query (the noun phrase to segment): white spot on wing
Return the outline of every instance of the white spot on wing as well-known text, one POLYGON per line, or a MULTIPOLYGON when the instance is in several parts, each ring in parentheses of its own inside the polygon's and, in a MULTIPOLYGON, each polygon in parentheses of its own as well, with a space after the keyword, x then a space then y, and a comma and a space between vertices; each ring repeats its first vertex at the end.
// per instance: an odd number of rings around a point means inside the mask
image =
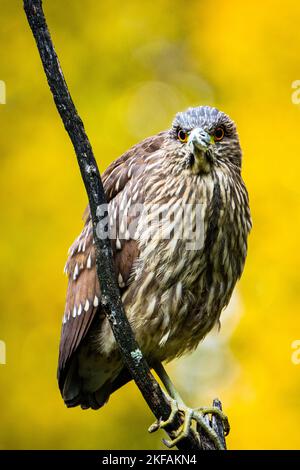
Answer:
POLYGON ((90 269, 91 267, 91 254, 89 254, 87 262, 87 268, 90 269))
POLYGON ((89 310, 89 300, 87 299, 85 304, 84 309, 86 312, 89 310))
POLYGON ((120 287, 124 287, 125 285, 123 278, 121 274, 122 273, 119 273, 118 278, 118 282, 120 287))
POLYGON ((79 273, 78 265, 76 262, 76 264, 73 275, 73 280, 75 281, 79 273))
POLYGON ((125 235, 126 236, 124 236, 126 240, 129 240, 130 238, 130 234, 128 230, 126 230, 125 235))
POLYGON ((117 250, 121 250, 121 244, 119 239, 117 236, 116 241, 116 246, 117 250))

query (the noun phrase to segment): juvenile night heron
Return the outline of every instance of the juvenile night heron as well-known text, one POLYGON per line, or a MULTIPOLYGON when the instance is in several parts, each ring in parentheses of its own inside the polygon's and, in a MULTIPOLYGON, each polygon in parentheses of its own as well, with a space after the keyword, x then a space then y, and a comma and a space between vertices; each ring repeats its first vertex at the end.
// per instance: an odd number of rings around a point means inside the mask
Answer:
MULTIPOLYGON (((137 144, 110 165, 102 176, 108 204, 108 225, 114 256, 116 272, 126 313, 139 344, 150 366, 156 370, 173 400, 174 407, 183 410, 188 421, 199 416, 183 406, 162 365, 162 361, 167 361, 193 350, 219 320, 221 312, 228 303, 236 283, 242 273, 247 252, 247 239, 251 226, 251 221, 247 191, 241 176, 241 149, 235 124, 227 115, 214 108, 204 106, 189 109, 176 115, 171 128, 137 144)), ((71 247, 65 268, 69 281, 61 336, 58 373, 59 387, 67 407, 99 408, 105 404, 112 393, 132 379, 124 366, 108 321, 101 310, 100 302, 101 294, 97 277, 91 218, 87 209, 84 229, 71 247)), ((181 437, 180 431, 173 444, 181 437)))

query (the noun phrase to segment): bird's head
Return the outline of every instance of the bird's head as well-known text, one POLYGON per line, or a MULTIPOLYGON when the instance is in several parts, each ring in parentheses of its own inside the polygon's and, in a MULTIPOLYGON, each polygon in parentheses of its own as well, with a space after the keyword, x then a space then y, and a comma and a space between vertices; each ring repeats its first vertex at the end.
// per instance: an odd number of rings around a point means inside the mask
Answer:
POLYGON ((224 113, 214 108, 207 106, 200 106, 202 107, 191 108, 177 114, 174 119, 170 133, 172 144, 171 144, 176 157, 177 163, 194 174, 209 173, 213 167, 229 164, 239 170, 241 166, 241 158, 242 154, 238 136, 234 122, 224 113))

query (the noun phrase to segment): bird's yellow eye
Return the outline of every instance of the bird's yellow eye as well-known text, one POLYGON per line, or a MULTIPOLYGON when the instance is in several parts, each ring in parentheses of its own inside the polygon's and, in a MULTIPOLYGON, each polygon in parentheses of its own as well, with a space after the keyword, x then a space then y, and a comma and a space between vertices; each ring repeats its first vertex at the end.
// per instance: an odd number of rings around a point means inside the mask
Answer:
POLYGON ((223 138, 225 133, 223 127, 219 127, 215 129, 214 134, 214 140, 217 141, 221 141, 223 138))
POLYGON ((180 129, 177 134, 179 140, 184 143, 187 142, 188 138, 188 135, 184 130, 180 129))

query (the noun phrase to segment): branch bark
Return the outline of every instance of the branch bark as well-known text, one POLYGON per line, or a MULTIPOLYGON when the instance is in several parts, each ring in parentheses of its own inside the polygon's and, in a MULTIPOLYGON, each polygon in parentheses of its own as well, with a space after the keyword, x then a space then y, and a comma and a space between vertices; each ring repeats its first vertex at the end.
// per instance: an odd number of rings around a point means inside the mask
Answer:
MULTIPOLYGON (((24 0, 24 9, 36 43, 47 79, 55 104, 73 145, 82 177, 88 197, 92 219, 97 261, 97 270, 102 296, 101 303, 112 329, 123 359, 126 365, 149 407, 157 419, 166 420, 170 413, 170 406, 159 385, 151 373, 150 369, 137 343, 123 308, 118 285, 115 274, 113 257, 110 240, 99 238, 96 230, 97 226, 101 226, 102 218, 97 212, 97 208, 106 202, 105 193, 98 168, 90 142, 85 131, 83 123, 77 111, 68 89, 64 76, 49 33, 42 6, 42 0, 24 0)), ((191 432, 187 437, 177 444, 180 450, 193 451, 203 448, 191 432)), ((166 430, 171 438, 180 423, 180 417, 172 424, 166 430)))

